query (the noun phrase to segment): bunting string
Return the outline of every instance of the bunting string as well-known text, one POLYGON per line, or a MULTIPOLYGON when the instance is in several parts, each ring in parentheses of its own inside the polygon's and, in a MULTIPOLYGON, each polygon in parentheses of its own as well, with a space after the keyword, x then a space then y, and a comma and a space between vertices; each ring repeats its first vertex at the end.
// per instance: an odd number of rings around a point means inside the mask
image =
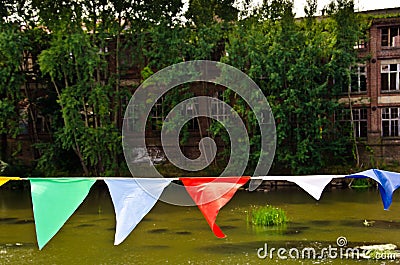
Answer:
MULTIPOLYGON (((319 175, 295 176, 211 177, 148 178, 106 177, 88 177, 82 178, 78 177, 62 178, 24 178, 0 176, 0 186, 11 180, 15 181, 28 180, 31 184, 32 203, 35 222, 36 235, 39 249, 43 248, 59 230, 85 199, 94 183, 98 180, 103 180, 108 187, 113 204, 116 217, 116 227, 114 245, 118 245, 123 242, 140 222, 151 210, 159 199, 165 188, 173 181, 180 181, 203 215, 215 236, 222 239, 226 236, 215 222, 221 208, 229 202, 239 188, 246 184, 249 180, 266 181, 288 181, 296 184, 317 200, 319 200, 325 187, 334 179, 343 178, 370 178, 377 182, 379 189, 384 209, 388 210, 392 202, 393 194, 400 186, 400 173, 371 169, 357 173, 348 175, 319 175)), ((250 183, 248 187, 250 191, 254 188, 250 183)))

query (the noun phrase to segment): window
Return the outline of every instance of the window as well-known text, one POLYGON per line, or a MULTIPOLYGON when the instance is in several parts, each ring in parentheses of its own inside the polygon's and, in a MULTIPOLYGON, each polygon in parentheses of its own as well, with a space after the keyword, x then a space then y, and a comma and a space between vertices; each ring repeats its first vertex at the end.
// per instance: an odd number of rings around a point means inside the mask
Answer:
MULTIPOLYGON (((359 109, 353 109, 352 111, 354 128, 355 136, 358 138, 367 137, 367 122, 368 118, 367 114, 367 110, 366 108, 363 108, 359 109)), ((347 109, 342 111, 340 116, 339 117, 339 122, 344 125, 342 126, 345 128, 350 128, 351 124, 351 118, 350 111, 351 110, 347 109)))
POLYGON ((162 125, 165 118, 164 108, 163 105, 164 97, 161 97, 156 103, 153 107, 150 113, 151 121, 150 119, 151 125, 151 129, 154 131, 161 131, 162 125))
POLYGON ((353 114, 354 128, 356 136, 357 137, 367 137, 367 109, 365 108, 361 109, 358 109, 352 110, 353 114))
POLYGON ((382 64, 381 67, 381 90, 384 91, 398 91, 399 89, 399 82, 400 74, 399 76, 400 68, 400 64, 396 63, 392 64, 382 64))
POLYGON ((366 92, 367 90, 367 79, 366 66, 364 65, 358 65, 360 66, 353 67, 351 73, 351 80, 350 91, 355 93, 366 92))
POLYGON ((127 108, 126 113, 124 119, 124 130, 126 130, 126 132, 134 132, 137 119, 135 111, 137 108, 137 106, 132 104, 131 104, 127 106, 127 108))
MULTIPOLYGON (((120 53, 120 68, 126 70, 132 67, 133 63, 133 55, 132 48, 130 47, 126 47, 128 48, 123 48, 121 52, 120 53)), ((108 52, 108 47, 107 50, 108 52)))
POLYGON ((32 55, 30 52, 24 51, 23 54, 23 63, 22 67, 23 71, 25 71, 26 74, 32 74, 34 71, 34 63, 32 55))
POLYGON ((355 43, 354 48, 355 49, 364 49, 368 46, 366 46, 367 44, 364 39, 360 39, 355 43))
POLYGON ((44 133, 48 132, 46 121, 46 118, 43 116, 39 114, 38 113, 36 120, 36 129, 38 133, 44 133))
POLYGON ((400 108, 395 108, 391 107, 393 108, 383 108, 382 111, 382 136, 386 137, 395 136, 400 136, 399 131, 399 125, 400 115, 399 117, 400 108))
POLYGON ((230 114, 230 110, 229 106, 220 101, 224 101, 224 99, 223 92, 216 92, 214 96, 215 99, 212 100, 211 105, 211 117, 215 119, 219 118, 222 122, 223 121, 228 118, 228 117, 230 114))
MULTIPOLYGON (((198 100, 192 100, 183 106, 183 111, 185 116, 189 116, 194 117, 199 114, 199 104, 198 100)), ((188 121, 188 130, 191 131, 197 131, 199 130, 199 126, 198 117, 197 117, 188 121)))
POLYGON ((400 27, 389 27, 387 28, 382 28, 381 31, 381 46, 384 47, 400 47, 400 27))

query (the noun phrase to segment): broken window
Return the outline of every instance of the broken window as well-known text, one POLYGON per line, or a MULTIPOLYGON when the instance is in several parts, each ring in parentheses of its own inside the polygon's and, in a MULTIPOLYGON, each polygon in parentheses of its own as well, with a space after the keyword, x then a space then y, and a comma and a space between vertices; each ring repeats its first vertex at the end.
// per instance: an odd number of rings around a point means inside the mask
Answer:
POLYGON ((400 27, 389 27, 387 28, 382 28, 381 31, 381 46, 384 47, 400 47, 400 27))

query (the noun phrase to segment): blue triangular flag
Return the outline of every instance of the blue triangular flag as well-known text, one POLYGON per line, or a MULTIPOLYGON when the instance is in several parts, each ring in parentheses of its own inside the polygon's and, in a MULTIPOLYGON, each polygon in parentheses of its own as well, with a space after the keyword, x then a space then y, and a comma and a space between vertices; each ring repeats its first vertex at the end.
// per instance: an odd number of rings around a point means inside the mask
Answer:
POLYGON ((362 172, 349 175, 348 177, 357 178, 363 178, 367 177, 373 179, 378 183, 382 201, 385 209, 386 211, 390 206, 392 202, 393 192, 400 187, 400 173, 391 172, 382 170, 375 169, 371 169, 362 172))

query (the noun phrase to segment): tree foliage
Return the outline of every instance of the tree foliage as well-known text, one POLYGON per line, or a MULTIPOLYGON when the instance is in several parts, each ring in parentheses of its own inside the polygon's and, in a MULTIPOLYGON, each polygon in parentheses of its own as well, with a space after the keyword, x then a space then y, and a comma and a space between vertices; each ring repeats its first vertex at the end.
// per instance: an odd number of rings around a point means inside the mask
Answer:
MULTIPOLYGON (((348 85, 351 66, 357 62, 357 55, 353 48, 354 44, 363 34, 362 21, 354 12, 353 2, 348 0, 335 0, 328 6, 329 18, 315 19, 316 0, 308 0, 305 9, 307 17, 299 20, 294 17, 292 1, 267 0, 247 18, 238 20, 238 10, 233 0, 190 0, 184 23, 178 19, 182 14, 183 3, 179 0, 139 1, 135 0, 89 1, 33 0, 18 4, 12 0, 4 0, 0 13, 2 19, 0 35, 0 133, 9 136, 16 135, 22 118, 18 111, 18 105, 21 100, 29 101, 33 119, 36 112, 42 112, 52 116, 51 143, 35 142, 40 154, 38 165, 42 171, 55 160, 62 160, 61 155, 73 153, 81 165, 83 173, 87 175, 118 175, 125 166, 122 155, 121 140, 122 115, 133 90, 151 74, 171 64, 197 59, 204 59, 225 62, 243 71, 255 80, 269 100, 276 121, 278 142, 275 165, 285 167, 296 173, 316 172, 331 163, 342 163, 333 159, 346 158, 350 140, 349 135, 340 135, 332 118, 335 112, 343 108, 336 100, 342 87, 348 85), (45 85, 46 102, 41 105, 28 93, 22 93, 20 88, 26 79, 21 67, 22 56, 28 50, 38 64, 35 74, 45 85), (132 85, 123 84, 123 76, 136 80, 132 85), (15 24, 25 25, 23 30, 15 24)), ((228 88, 224 97, 243 118, 250 136, 251 145, 250 164, 254 166, 260 155, 261 138, 257 122, 252 111, 243 100, 236 98, 228 88)), ((188 87, 182 87, 166 96, 163 108, 170 109, 190 95, 188 87)), ((210 134, 217 135, 228 141, 221 124, 215 123, 210 126, 210 134)))
POLYGON ((20 88, 23 84, 25 79, 22 71, 21 64, 23 52, 27 44, 27 38, 20 32, 19 28, 8 23, 1 23, 0 26, 0 133, 2 136, 1 143, 1 155, 0 159, 7 161, 7 156, 8 150, 6 139, 7 137, 11 137, 15 138, 19 132, 19 123, 21 119, 18 106, 22 98, 22 94, 20 88))
MULTIPOLYGON (((342 163, 339 158, 346 158, 349 139, 338 134, 336 128, 337 124, 333 123, 335 112, 343 108, 337 101, 338 92, 343 85, 337 82, 332 87, 332 81, 339 77, 351 67, 355 62, 357 55, 353 50, 354 43, 359 35, 359 29, 352 6, 341 1, 331 9, 332 17, 317 21, 314 17, 315 3, 310 0, 307 9, 308 17, 300 21, 296 21, 292 12, 291 2, 269 1, 261 8, 261 17, 250 18, 236 25, 230 36, 227 49, 228 56, 222 59, 226 62, 244 71, 257 82, 268 98, 274 113, 277 131, 277 143, 276 164, 289 168, 294 173, 304 173, 317 172, 333 162, 342 163), (342 34, 346 32, 352 36, 348 41, 342 34), (346 59, 337 53, 346 54, 346 59), (347 20, 343 20, 342 16, 346 16, 347 20)), ((256 139, 257 128, 254 124, 248 128, 254 134, 252 139, 256 139)))

